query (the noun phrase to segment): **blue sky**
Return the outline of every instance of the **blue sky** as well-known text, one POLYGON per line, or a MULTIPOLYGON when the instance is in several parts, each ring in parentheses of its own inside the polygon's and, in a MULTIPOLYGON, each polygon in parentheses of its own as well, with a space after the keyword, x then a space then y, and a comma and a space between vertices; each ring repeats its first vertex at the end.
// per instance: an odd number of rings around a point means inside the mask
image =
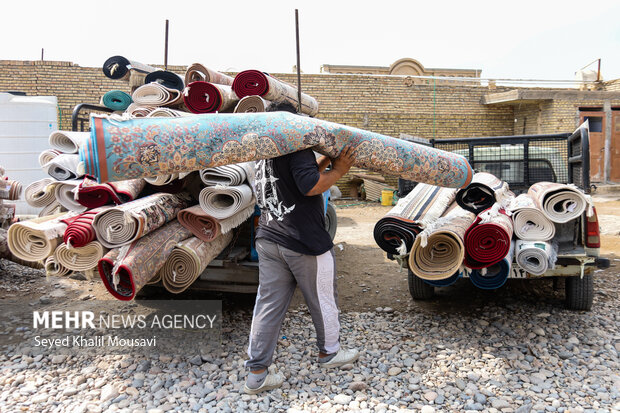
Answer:
POLYGON ((481 69, 483 78, 538 79, 572 80, 577 70, 598 58, 602 58, 602 75, 605 80, 620 78, 620 1, 599 0, 591 7, 584 1, 438 1, 430 2, 402 1, 261 1, 192 1, 106 2, 57 0, 53 1, 12 1, 5 5, 3 23, 0 27, 0 59, 38 60, 44 47, 46 60, 72 61, 82 66, 99 66, 110 56, 119 54, 144 63, 163 63, 165 19, 170 19, 169 64, 186 66, 197 61, 218 70, 241 70, 253 68, 271 72, 291 72, 295 59, 294 9, 299 8, 301 40, 301 68, 306 73, 319 73, 321 64, 342 64, 388 66, 399 58, 412 57, 427 67, 481 69))

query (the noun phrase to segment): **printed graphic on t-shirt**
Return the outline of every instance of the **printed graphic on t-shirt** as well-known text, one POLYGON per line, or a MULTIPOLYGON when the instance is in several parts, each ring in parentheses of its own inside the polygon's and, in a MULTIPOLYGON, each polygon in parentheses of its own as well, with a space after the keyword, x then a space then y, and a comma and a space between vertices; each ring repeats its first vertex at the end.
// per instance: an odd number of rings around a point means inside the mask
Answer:
POLYGON ((256 162, 256 174, 255 187, 258 205, 266 216, 267 223, 274 219, 280 221, 295 208, 295 204, 289 207, 284 206, 282 201, 279 200, 275 184, 279 179, 273 175, 273 160, 261 160, 256 162))

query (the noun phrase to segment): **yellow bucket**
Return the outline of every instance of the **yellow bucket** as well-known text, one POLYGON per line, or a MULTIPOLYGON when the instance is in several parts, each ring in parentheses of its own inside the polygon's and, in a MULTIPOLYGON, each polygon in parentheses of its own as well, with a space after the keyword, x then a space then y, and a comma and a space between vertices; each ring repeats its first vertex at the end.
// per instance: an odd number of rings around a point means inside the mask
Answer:
POLYGON ((393 191, 391 190, 382 190, 381 195, 381 205, 386 206, 391 206, 393 203, 393 191))

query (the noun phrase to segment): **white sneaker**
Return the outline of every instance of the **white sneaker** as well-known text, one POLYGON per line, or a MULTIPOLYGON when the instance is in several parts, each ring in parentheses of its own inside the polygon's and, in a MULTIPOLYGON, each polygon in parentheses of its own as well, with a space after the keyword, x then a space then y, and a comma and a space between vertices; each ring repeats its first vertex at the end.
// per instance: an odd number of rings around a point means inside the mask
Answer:
POLYGON ((348 349, 340 348, 336 355, 330 360, 326 362, 321 362, 319 357, 319 365, 324 368, 331 368, 340 367, 346 364, 352 363, 358 359, 359 355, 358 350, 354 349, 348 349))
POLYGON ((259 387, 254 389, 247 386, 247 381, 243 388, 244 392, 251 395, 261 393, 261 392, 271 390, 279 387, 283 384, 284 376, 278 373, 272 373, 270 372, 265 378, 263 382, 259 387))

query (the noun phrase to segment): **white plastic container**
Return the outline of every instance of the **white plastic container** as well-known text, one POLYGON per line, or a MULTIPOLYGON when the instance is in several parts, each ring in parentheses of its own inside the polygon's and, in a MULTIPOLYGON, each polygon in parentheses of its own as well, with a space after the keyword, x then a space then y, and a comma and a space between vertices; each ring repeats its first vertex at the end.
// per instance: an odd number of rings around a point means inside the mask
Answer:
MULTIPOLYGON (((34 181, 48 177, 41 169, 38 159, 40 153, 49 148, 48 139, 51 132, 57 129, 58 102, 56 96, 23 96, 6 93, 0 93, 0 166, 4 167, 6 176, 10 179, 21 182, 24 189, 34 181)), ((34 208, 25 203, 23 192, 19 201, 5 201, 5 203, 16 203, 16 215, 37 215, 41 208, 34 208)))

